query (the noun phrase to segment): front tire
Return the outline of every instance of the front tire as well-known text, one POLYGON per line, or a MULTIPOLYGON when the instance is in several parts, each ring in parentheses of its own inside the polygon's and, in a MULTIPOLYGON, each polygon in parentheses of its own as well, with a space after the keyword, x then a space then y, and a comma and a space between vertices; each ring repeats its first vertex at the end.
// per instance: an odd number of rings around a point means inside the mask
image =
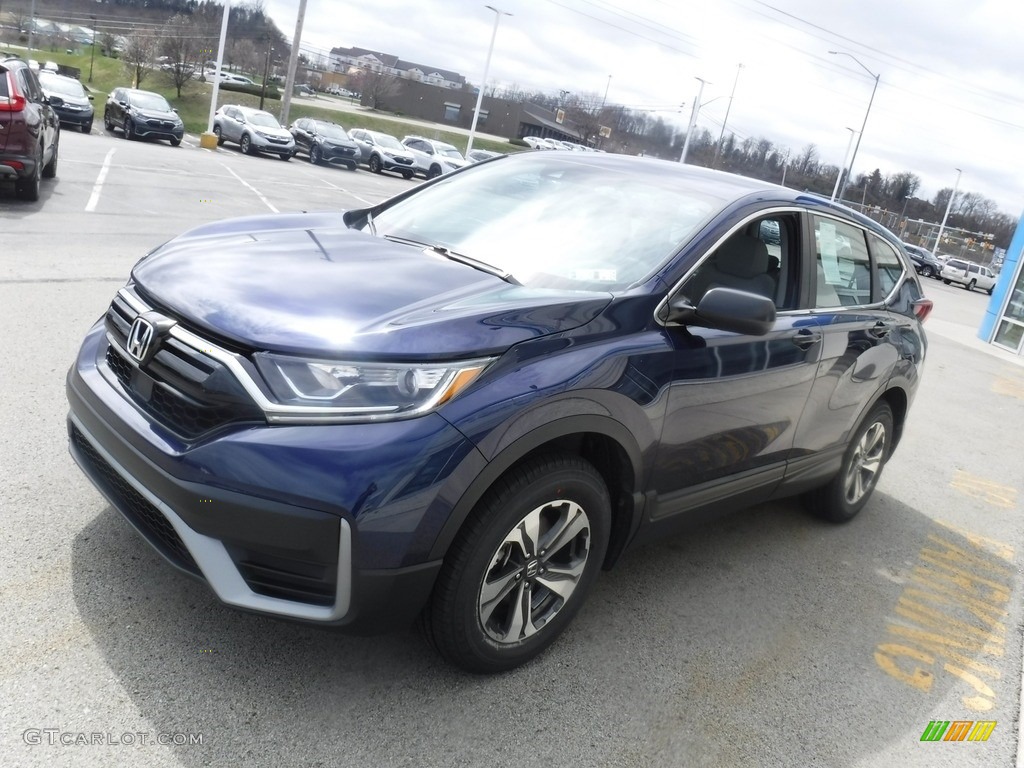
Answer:
POLYGON ((440 167, 434 164, 429 170, 427 174, 427 180, 432 179, 442 175, 442 171, 440 167))
POLYGON ((942 282, 946 285, 950 285, 951 281, 947 279, 943 279, 942 282))
POLYGON ((309 159, 310 163, 314 165, 318 165, 321 161, 321 151, 319 147, 314 145, 310 148, 309 155, 309 159))
POLYGON ((213 126, 213 132, 217 139, 217 144, 218 146, 222 145, 225 141, 222 135, 222 128, 218 125, 213 126))
POLYGON ((612 509, 606 484, 592 465, 576 456, 557 454, 533 458, 507 473, 485 494, 453 542, 420 623, 427 639, 449 663, 475 673, 494 673, 514 668, 537 656, 557 638, 581 607, 601 567, 608 543, 612 509))
POLYGON ((371 155, 369 162, 369 168, 372 173, 379 174, 382 172, 382 163, 378 155, 371 155))
POLYGON ((923 277, 930 278, 934 276, 934 270, 930 267, 927 266, 922 269, 921 274, 923 277))
POLYGON ((247 155, 252 154, 252 149, 251 140, 247 134, 243 135, 240 141, 240 148, 242 153, 247 155))
POLYGON ((413 178, 414 174, 415 173, 408 171, 404 171, 406 172, 402 172, 402 176, 405 180, 409 180, 413 178))
POLYGON ((987 294, 991 296, 993 294, 994 286, 986 290, 987 294))
POLYGON ((93 122, 90 120, 89 122, 82 125, 81 128, 81 132, 84 134, 91 134, 92 130, 93 122))
POLYGON ((182 143, 182 139, 175 137, 171 137, 169 140, 170 145, 173 147, 177 147, 182 143))
POLYGON ((886 462, 892 451, 894 428, 892 409, 883 401, 875 405, 858 427, 844 455, 840 471, 829 483, 804 495, 803 500, 806 507, 812 514, 834 523, 843 523, 853 519, 868 501, 875 487, 886 462))
POLYGON ((123 128, 124 138, 130 141, 136 139, 133 122, 130 118, 126 118, 123 124, 123 128))

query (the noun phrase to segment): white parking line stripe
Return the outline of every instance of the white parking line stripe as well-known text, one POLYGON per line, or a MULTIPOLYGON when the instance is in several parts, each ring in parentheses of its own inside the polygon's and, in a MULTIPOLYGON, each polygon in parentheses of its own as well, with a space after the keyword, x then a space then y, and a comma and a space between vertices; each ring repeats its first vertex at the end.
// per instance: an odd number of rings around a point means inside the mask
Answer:
POLYGON ((329 187, 343 192, 356 199, 368 205, 372 205, 372 202, 356 195, 343 187, 338 186, 328 181, 324 180, 323 181, 324 184, 329 187))
POLYGON ((92 193, 85 209, 86 213, 95 211, 97 205, 101 194, 102 186, 109 171, 111 159, 117 148, 111 148, 106 155, 104 162, 95 182, 92 193))
POLYGON ((258 196, 263 203, 274 213, 279 213, 279 211, 274 205, 269 202, 265 196, 254 187, 243 179, 234 171, 224 163, 220 164, 239 181, 258 196))

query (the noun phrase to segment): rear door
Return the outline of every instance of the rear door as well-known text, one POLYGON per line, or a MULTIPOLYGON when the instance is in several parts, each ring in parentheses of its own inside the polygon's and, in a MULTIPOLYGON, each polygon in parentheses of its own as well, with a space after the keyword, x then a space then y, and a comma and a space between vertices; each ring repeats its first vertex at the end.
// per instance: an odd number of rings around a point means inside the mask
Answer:
POLYGON ((911 320, 891 314, 885 301, 904 274, 904 265, 890 244, 847 220, 815 212, 807 217, 809 254, 813 268, 811 308, 807 315, 821 335, 821 354, 809 399, 794 438, 793 456, 786 473, 786 494, 821 483, 837 471, 848 440, 866 411, 885 388, 900 358, 899 338, 902 324, 911 320))

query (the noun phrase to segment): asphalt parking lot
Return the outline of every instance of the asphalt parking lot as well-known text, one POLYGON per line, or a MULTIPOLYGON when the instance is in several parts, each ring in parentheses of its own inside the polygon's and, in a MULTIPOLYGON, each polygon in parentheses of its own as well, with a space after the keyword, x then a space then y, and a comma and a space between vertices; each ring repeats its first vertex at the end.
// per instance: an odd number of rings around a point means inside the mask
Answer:
POLYGON ((64 375, 87 328, 100 316, 137 259, 163 241, 199 223, 231 216, 353 207, 380 200, 419 182, 241 154, 233 147, 202 151, 192 136, 181 146, 125 141, 96 129, 90 136, 64 131, 57 180, 44 181, 40 203, 22 203, 0 188, 0 303, 7 354, 0 370, 0 463, 6 483, 0 502, 0 600, 0 762, 5 766, 838 766, 1018 766, 1022 665, 1021 550, 1024 545, 1020 435, 1024 429, 1024 367, 973 338, 990 297, 928 280, 924 286, 937 307, 925 326, 931 340, 924 378, 903 439, 866 510, 848 526, 833 527, 805 515, 796 501, 759 506, 627 554, 614 572, 603 574, 588 603, 560 641, 537 661, 500 677, 473 677, 444 666, 412 632, 377 638, 350 637, 237 612, 220 605, 204 586, 177 575, 110 508, 74 465, 66 449, 64 375), (932 720, 995 723, 987 741, 921 742, 932 720))

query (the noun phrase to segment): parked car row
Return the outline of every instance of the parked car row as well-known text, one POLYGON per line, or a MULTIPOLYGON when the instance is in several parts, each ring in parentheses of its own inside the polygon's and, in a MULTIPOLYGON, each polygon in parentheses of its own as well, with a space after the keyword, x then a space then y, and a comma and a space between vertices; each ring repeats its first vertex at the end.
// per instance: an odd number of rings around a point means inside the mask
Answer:
POLYGON ((299 118, 287 129, 281 126, 273 115, 268 112, 238 105, 224 105, 215 112, 213 128, 220 144, 230 141, 238 144, 245 154, 263 153, 276 154, 282 161, 302 153, 314 164, 340 165, 354 171, 362 163, 375 173, 392 172, 409 179, 416 175, 429 179, 471 164, 452 144, 419 136, 406 136, 401 142, 391 134, 358 128, 348 132, 339 123, 313 118, 299 118))
POLYGON ((585 151, 589 152, 602 151, 580 144, 556 139, 549 137, 525 136, 522 140, 534 149, 542 149, 566 151, 585 151))

